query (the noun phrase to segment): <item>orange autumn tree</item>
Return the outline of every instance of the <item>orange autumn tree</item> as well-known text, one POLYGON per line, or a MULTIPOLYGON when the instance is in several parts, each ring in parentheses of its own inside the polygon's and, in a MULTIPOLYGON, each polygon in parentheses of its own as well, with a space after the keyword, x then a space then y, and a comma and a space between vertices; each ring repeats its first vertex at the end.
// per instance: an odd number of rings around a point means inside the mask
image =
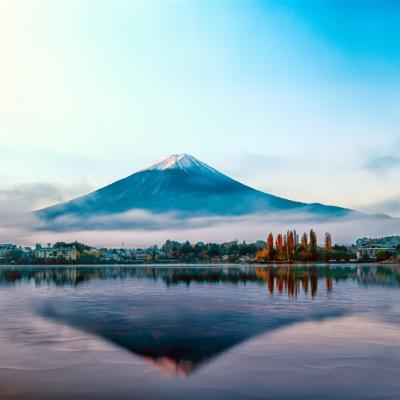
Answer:
POLYGON ((325 236, 325 245, 324 247, 327 252, 330 252, 332 249, 332 238, 330 234, 331 233, 326 233, 325 236))
POLYGON ((266 262, 267 258, 267 255, 266 248, 263 248, 258 250, 255 256, 255 260, 257 263, 261 263, 266 262))
POLYGON ((283 238, 282 234, 278 234, 275 244, 276 248, 277 258, 279 261, 283 260, 283 256, 284 254, 283 249, 284 251, 283 244, 283 238))
POLYGON ((270 261, 273 261, 275 255, 274 244, 274 238, 272 233, 270 233, 267 238, 267 242, 266 246, 267 252, 267 256, 270 261))
POLYGON ((296 230, 294 228, 293 232, 294 238, 294 244, 296 250, 299 244, 299 236, 296 230))
POLYGON ((294 261, 296 250, 296 238, 295 240, 296 235, 295 231, 288 230, 286 237, 286 260, 290 262, 294 261))
POLYGON ((317 248, 317 238, 316 234, 312 228, 310 231, 310 237, 309 250, 311 251, 315 251, 317 248))
POLYGON ((283 259, 287 260, 288 255, 287 246, 287 234, 286 234, 284 235, 283 236, 283 259))
POLYGON ((258 250, 255 257, 255 261, 258 262, 267 262, 269 255, 269 240, 268 242, 269 235, 266 242, 266 246, 263 248, 258 250))
POLYGON ((308 237, 307 233, 303 233, 301 240, 300 247, 300 254, 303 259, 307 258, 309 253, 308 252, 308 237))
POLYGON ((325 248, 318 247, 318 241, 316 233, 312 228, 309 233, 310 234, 304 233, 299 240, 299 236, 295 230, 289 230, 284 234, 278 234, 274 244, 274 237, 271 232, 267 237, 265 247, 257 252, 256 257, 256 261, 261 262, 271 262, 275 261, 280 262, 286 262, 290 263, 296 261, 316 261, 324 259, 323 257, 331 257, 331 254, 335 252, 332 246, 332 236, 328 233, 325 234, 325 248))
POLYGON ((318 255, 317 253, 318 249, 317 240, 317 236, 314 230, 312 229, 311 228, 309 237, 310 239, 309 246, 309 250, 312 262, 313 261, 315 261, 317 259, 318 255))
POLYGON ((265 247, 263 248, 258 250, 255 256, 255 261, 258 262, 266 262, 267 260, 268 253, 267 252, 267 248, 265 247))

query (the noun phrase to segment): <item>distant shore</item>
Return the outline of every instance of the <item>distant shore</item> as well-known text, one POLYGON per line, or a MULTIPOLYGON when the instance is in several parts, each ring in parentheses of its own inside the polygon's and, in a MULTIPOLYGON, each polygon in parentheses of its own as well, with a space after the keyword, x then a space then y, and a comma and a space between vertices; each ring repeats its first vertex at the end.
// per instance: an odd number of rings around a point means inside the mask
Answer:
POLYGON ((400 256, 396 256, 398 257, 393 257, 387 260, 381 262, 382 264, 386 264, 393 265, 391 264, 397 265, 395 264, 400 264, 400 256))
POLYGON ((65 267, 118 267, 161 267, 165 266, 188 267, 198 266, 203 267, 243 267, 247 266, 256 267, 295 267, 318 266, 352 265, 363 266, 398 266, 400 269, 400 259, 398 258, 393 260, 388 260, 381 262, 366 262, 354 261, 332 262, 294 262, 290 263, 284 262, 262 263, 231 263, 217 262, 211 263, 197 262, 187 263, 168 261, 146 262, 147 263, 140 262, 120 263, 122 262, 89 264, 81 263, 25 263, 21 264, 13 263, 0 263, 0 267, 65 267))

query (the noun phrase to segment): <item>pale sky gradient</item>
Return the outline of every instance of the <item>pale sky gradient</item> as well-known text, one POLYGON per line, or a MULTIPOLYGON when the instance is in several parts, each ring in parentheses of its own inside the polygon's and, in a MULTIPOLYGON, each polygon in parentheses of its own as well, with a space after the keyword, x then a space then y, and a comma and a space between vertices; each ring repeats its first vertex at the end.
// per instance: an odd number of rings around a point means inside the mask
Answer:
MULTIPOLYGON (((69 198, 126 176, 167 154, 187 152, 238 180, 262 190, 294 200, 332 204, 400 216, 400 4, 396 1, 200 1, 196 2, 148 1, 42 1, 0 0, 0 188, 13 194, 16 187, 30 188, 37 183, 42 188, 54 183, 69 198)), ((44 191, 41 205, 60 200, 44 191)))

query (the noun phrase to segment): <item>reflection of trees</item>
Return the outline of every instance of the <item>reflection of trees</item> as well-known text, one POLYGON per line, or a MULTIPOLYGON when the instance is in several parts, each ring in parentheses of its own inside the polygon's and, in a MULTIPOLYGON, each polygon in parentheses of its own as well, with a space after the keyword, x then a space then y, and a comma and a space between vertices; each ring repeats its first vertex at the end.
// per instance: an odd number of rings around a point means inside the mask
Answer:
POLYGON ((317 295, 318 287, 318 277, 314 270, 312 274, 311 272, 310 279, 311 293, 312 297, 315 297, 316 293, 317 295))
POLYGON ((313 298, 317 293, 319 285, 323 284, 328 292, 333 292, 334 282, 345 280, 353 280, 365 285, 371 285, 400 286, 400 271, 394 267, 386 266, 371 266, 367 267, 345 266, 330 267, 320 266, 280 266, 256 267, 205 267, 201 268, 167 267, 40 267, 16 267, 0 269, 0 284, 11 284, 22 281, 32 281, 36 284, 77 285, 96 279, 115 280, 134 279, 161 280, 167 286, 182 284, 189 285, 193 283, 202 284, 215 284, 219 283, 242 284, 249 282, 265 284, 270 295, 275 293, 286 294, 291 297, 295 297, 302 293, 306 295, 310 293, 313 298))
POLYGON ((291 266, 285 267, 280 266, 276 268, 271 267, 265 268, 258 267, 254 269, 258 279, 266 282, 269 293, 272 295, 276 289, 279 294, 285 293, 290 297, 296 297, 303 289, 303 293, 307 295, 309 286, 311 286, 311 293, 313 297, 316 295, 318 287, 318 279, 322 279, 323 276, 319 277, 318 272, 318 268, 295 268, 291 266))
POLYGON ((326 277, 326 287, 328 292, 331 292, 333 289, 333 284, 332 277, 328 275, 326 277))
POLYGON ((302 285, 303 290, 306 295, 308 294, 309 280, 309 275, 308 271, 304 271, 301 277, 302 285))

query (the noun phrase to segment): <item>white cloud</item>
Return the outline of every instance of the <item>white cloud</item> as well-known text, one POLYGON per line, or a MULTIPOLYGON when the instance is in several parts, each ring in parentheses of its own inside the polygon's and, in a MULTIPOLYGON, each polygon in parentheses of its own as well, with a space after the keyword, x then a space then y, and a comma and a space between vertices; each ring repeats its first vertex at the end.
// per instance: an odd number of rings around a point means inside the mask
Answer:
POLYGON ((3 218, 9 215, 19 214, 68 200, 77 196, 78 195, 89 192, 92 189, 84 182, 78 183, 69 186, 58 184, 40 182, 35 183, 28 183, 11 186, 10 188, 0 190, 0 208, 3 218))
POLYGON ((316 218, 307 214, 278 213, 272 214, 258 214, 236 217, 186 217, 181 214, 169 213, 155 214, 140 210, 136 210, 125 213, 112 215, 91 217, 83 221, 92 229, 82 228, 82 218, 70 218, 62 217, 49 227, 31 214, 10 221, 0 229, 0 241, 15 242, 29 245, 38 242, 53 242, 61 240, 68 241, 78 240, 94 246, 104 246, 119 247, 123 241, 127 247, 139 247, 163 243, 166 239, 214 242, 237 240, 254 241, 258 239, 265 239, 266 235, 271 231, 275 233, 284 232, 288 229, 295 229, 299 232, 307 231, 311 228, 315 229, 322 241, 324 233, 328 231, 332 233, 335 243, 353 243, 358 237, 392 235, 400 233, 400 220, 387 218, 359 217, 336 219, 316 218))

